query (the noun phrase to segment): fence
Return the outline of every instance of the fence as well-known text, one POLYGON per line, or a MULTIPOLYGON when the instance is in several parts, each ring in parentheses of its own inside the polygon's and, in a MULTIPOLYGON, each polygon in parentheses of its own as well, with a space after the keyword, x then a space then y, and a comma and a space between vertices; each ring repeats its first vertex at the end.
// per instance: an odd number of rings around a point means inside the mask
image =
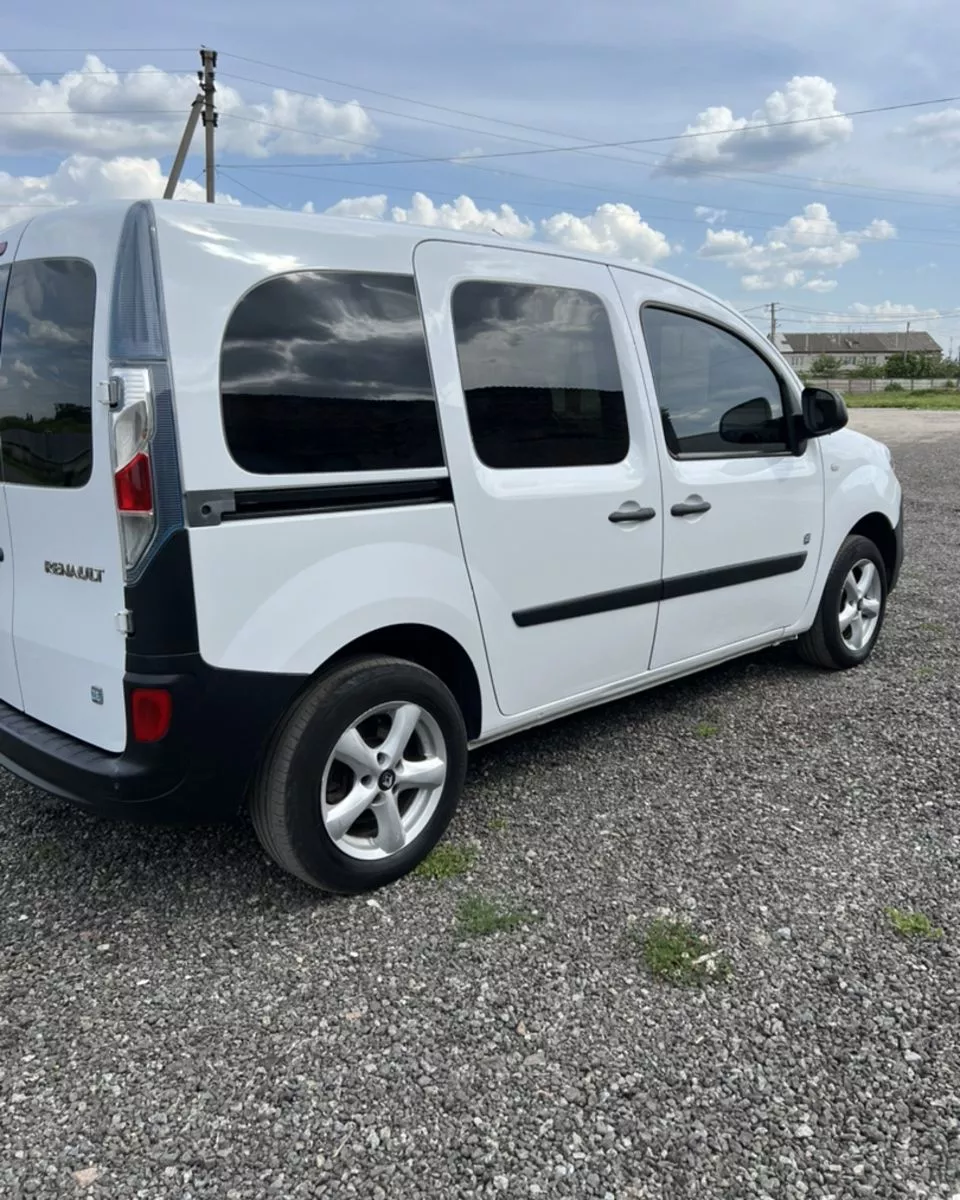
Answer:
POLYGON ((939 390, 956 387, 956 379, 890 379, 884 378, 874 379, 841 377, 831 378, 816 377, 807 372, 804 377, 812 385, 830 388, 850 394, 863 393, 880 393, 889 389, 892 383, 896 388, 908 391, 939 390))

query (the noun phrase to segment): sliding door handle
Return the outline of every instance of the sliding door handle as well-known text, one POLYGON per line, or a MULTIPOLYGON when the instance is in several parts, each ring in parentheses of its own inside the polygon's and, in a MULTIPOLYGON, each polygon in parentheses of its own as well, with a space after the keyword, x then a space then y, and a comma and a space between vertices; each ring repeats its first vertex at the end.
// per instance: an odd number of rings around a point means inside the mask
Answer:
POLYGON ((708 501, 700 500, 698 501, 691 501, 674 504, 671 508, 671 515, 677 517, 681 517, 709 512, 712 506, 708 501))
POLYGON ((623 508, 615 511, 609 515, 608 520, 612 523, 638 523, 648 521, 656 517, 656 510, 648 507, 639 507, 630 509, 623 508))

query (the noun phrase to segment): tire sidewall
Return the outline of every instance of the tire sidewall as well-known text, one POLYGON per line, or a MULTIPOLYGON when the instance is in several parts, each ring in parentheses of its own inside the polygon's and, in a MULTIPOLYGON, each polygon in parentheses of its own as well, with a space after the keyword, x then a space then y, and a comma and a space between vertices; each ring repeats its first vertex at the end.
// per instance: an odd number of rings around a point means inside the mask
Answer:
POLYGON ((874 650, 881 634, 886 614, 888 590, 887 572, 882 556, 873 542, 861 536, 852 536, 845 541, 838 554, 827 581, 822 602, 821 620, 824 641, 834 661, 843 666, 856 666, 866 661, 874 650), (852 567, 859 561, 866 558, 870 560, 877 569, 881 583, 881 607, 878 622, 871 640, 862 651, 853 651, 842 638, 838 620, 840 600, 844 583, 852 567))
POLYGON ((313 705, 277 785, 281 789, 287 837, 304 875, 317 880, 328 890, 349 894, 378 888, 407 874, 438 842, 456 810, 466 772, 467 742, 462 715, 452 695, 438 678, 414 664, 399 663, 370 666, 358 663, 355 669, 343 671, 335 687, 320 690, 307 700, 313 705), (351 857, 336 846, 323 824, 320 806, 320 789, 324 771, 338 739, 355 721, 372 708, 390 702, 410 702, 427 710, 439 724, 446 745, 447 777, 436 810, 420 835, 401 851, 384 859, 364 860, 351 857))

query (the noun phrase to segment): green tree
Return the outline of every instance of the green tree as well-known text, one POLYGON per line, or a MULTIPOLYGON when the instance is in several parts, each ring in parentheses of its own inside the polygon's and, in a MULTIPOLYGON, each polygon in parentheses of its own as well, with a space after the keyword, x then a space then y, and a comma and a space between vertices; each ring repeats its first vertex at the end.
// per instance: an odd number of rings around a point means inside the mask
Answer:
POLYGON ((902 378, 911 380, 921 377, 925 369, 923 357, 913 352, 898 352, 891 355, 887 360, 885 366, 885 373, 887 378, 894 379, 902 378))
POLYGON ((810 374, 814 377, 827 377, 838 374, 839 368, 839 361, 834 357, 829 355, 821 354, 813 361, 810 370, 810 374))

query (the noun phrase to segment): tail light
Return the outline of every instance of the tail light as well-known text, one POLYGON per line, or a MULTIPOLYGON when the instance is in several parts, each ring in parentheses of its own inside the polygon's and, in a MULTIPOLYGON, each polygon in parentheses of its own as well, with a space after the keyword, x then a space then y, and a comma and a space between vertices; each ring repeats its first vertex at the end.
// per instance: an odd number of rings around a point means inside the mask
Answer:
POLYGON ((172 715, 172 695, 165 689, 135 688, 131 694, 131 723, 134 740, 140 743, 156 743, 166 736, 170 726, 172 715))
POLYGON ((156 513, 150 451, 153 428, 153 408, 151 378, 149 368, 115 369, 111 379, 111 404, 118 409, 113 418, 114 478, 116 502, 123 548, 125 570, 128 574, 135 568, 156 532, 156 513))

